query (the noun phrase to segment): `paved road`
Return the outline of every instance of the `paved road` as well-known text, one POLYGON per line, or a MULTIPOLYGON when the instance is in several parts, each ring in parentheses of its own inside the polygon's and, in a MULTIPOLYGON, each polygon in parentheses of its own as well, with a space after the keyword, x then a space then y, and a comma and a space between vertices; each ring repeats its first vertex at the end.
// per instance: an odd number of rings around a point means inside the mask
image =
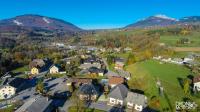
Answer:
POLYGON ((109 112, 124 112, 124 109, 120 108, 115 108, 111 106, 107 105, 107 102, 99 101, 95 102, 94 102, 88 107, 90 108, 94 108, 100 110, 106 111, 109 112))
POLYGON ((67 100, 63 106, 64 107, 60 107, 59 110, 61 112, 68 112, 68 109, 71 105, 72 107, 72 104, 70 100, 67 100))

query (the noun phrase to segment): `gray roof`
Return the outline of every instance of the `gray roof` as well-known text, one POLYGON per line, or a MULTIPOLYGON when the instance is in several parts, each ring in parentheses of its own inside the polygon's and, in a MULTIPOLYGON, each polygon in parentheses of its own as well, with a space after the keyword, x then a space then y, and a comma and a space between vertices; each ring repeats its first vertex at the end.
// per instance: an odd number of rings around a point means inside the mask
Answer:
POLYGON ((99 63, 95 63, 91 64, 90 63, 86 64, 82 64, 78 67, 82 69, 87 69, 91 67, 97 67, 97 68, 101 67, 101 64, 99 63))
POLYGON ((62 93, 68 91, 68 88, 66 84, 67 82, 66 83, 67 78, 66 77, 62 77, 60 78, 45 80, 44 83, 46 84, 45 87, 48 91, 49 94, 53 95, 58 93, 62 93))
POLYGON ((131 76, 130 72, 129 72, 122 70, 116 70, 119 74, 121 76, 127 78, 131 77, 131 76))
POLYGON ((144 97, 144 95, 132 92, 128 92, 128 94, 126 100, 128 102, 130 102, 134 104, 142 105, 144 107, 148 106, 147 105, 147 99, 145 95, 144 97))
POLYGON ((118 62, 125 63, 126 60, 123 58, 117 58, 116 57, 115 62, 118 62))
POLYGON ((114 98, 118 99, 123 100, 127 97, 128 92, 128 88, 124 85, 122 84, 120 84, 111 89, 111 91, 108 96, 114 98))
POLYGON ((96 95, 98 94, 98 92, 94 85, 92 84, 84 84, 79 88, 78 93, 79 94, 83 94, 96 95))
POLYGON ((16 88, 18 88, 27 81, 26 80, 26 79, 15 77, 17 78, 9 78, 5 79, 3 83, 1 84, 4 85, 8 85, 12 86, 16 88))
POLYGON ((51 105, 52 101, 53 100, 47 100, 47 98, 39 95, 37 96, 36 96, 30 99, 26 102, 19 108, 14 112, 26 112, 24 111, 29 112, 45 112, 47 108, 51 105))

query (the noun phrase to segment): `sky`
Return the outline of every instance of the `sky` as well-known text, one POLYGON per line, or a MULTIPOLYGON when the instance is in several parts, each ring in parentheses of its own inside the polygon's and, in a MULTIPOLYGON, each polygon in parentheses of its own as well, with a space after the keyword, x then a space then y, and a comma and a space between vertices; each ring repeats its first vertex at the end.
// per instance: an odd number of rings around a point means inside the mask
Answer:
POLYGON ((52 17, 65 20, 72 23, 81 28, 86 29, 100 29, 119 28, 135 22, 139 20, 153 15, 162 14, 175 18, 179 18, 187 16, 200 16, 200 10, 199 6, 200 4, 200 0, 0 0, 0 20, 26 14, 37 14, 45 16, 52 17))

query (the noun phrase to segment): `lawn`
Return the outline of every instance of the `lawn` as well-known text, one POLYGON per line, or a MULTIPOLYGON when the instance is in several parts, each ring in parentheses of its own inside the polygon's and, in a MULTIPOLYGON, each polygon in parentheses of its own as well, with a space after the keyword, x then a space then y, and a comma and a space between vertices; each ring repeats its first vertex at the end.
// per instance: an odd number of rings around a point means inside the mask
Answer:
MULTIPOLYGON (((178 101, 182 101, 185 96, 186 98, 186 95, 184 93, 182 88, 179 83, 178 78, 185 78, 190 74, 190 70, 184 67, 184 66, 172 64, 161 64, 157 61, 153 60, 150 60, 146 61, 134 64, 126 67, 126 70, 132 73, 132 79, 133 81, 137 81, 139 80, 142 84, 139 85, 134 82, 129 84, 133 84, 134 85, 136 89, 142 89, 145 93, 149 100, 150 99, 154 96, 158 97, 160 100, 160 104, 159 109, 162 109, 167 107, 172 109, 174 112, 175 106, 175 102, 178 101), (158 90, 158 89, 156 86, 156 80, 158 79, 160 80, 162 85, 164 88, 164 93, 166 93, 166 95, 164 96, 160 96, 158 90)), ((192 97, 191 98, 192 100, 196 101, 198 100, 192 97)), ((199 100, 198 103, 200 103, 199 100)))
MULTIPOLYGON (((105 111, 94 109, 86 108, 85 107, 84 112, 105 112, 105 111)), ((69 107, 68 111, 71 112, 77 112, 77 111, 76 107, 72 107, 74 106, 70 107, 69 107)))
POLYGON ((25 66, 17 68, 16 69, 11 72, 14 72, 15 73, 28 71, 31 70, 27 67, 29 66, 25 66))

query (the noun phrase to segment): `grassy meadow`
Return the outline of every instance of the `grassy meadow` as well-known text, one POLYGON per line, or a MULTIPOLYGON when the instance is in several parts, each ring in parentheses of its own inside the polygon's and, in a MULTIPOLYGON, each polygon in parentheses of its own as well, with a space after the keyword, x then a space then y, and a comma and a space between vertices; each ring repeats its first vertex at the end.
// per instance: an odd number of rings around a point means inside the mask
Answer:
POLYGON ((175 102, 177 101, 181 101, 184 99, 182 98, 188 97, 190 98, 199 104, 200 104, 200 101, 197 101, 197 99, 190 96, 185 95, 183 89, 180 84, 178 79, 180 78, 181 79, 188 78, 186 77, 190 74, 190 70, 184 67, 184 66, 166 63, 167 64, 161 64, 157 61, 153 60, 147 60, 149 61, 140 62, 126 67, 126 70, 132 73, 132 82, 129 83, 129 85, 131 85, 137 89, 142 89, 147 97, 148 95, 149 100, 153 98, 153 97, 157 97, 159 100, 159 104, 157 109, 161 110, 161 109, 165 108, 169 108, 169 110, 174 111, 175 107, 175 102), (156 86, 156 80, 160 79, 161 83, 164 88, 164 96, 160 96, 159 93, 158 89, 156 86))

